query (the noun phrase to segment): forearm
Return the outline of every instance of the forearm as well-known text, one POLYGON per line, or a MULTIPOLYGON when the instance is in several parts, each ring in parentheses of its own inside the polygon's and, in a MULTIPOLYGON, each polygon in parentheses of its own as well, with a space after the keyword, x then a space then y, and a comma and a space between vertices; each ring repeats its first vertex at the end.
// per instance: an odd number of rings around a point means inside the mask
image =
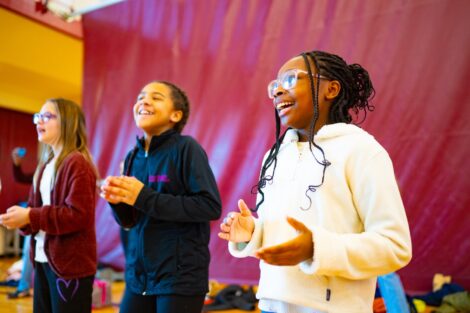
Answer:
POLYGON ((331 232, 319 227, 317 227, 312 230, 314 234, 314 250, 313 261, 302 263, 301 268, 306 272, 329 276, 338 276, 350 279, 362 279, 371 277, 394 271, 406 265, 409 261, 411 257, 411 243, 408 239, 406 233, 396 233, 382 234, 372 231, 355 234, 340 234, 331 232))
POLYGON ((30 184, 32 183, 34 174, 26 174, 22 171, 21 166, 13 165, 13 173, 15 181, 25 184, 30 184))
POLYGON ((135 208, 129 205, 124 203, 120 203, 114 204, 109 203, 113 213, 113 215, 117 223, 121 226, 125 228, 130 228, 134 227, 138 220, 138 218, 139 214, 135 208))
POLYGON ((183 222, 202 222, 219 219, 221 212, 221 206, 220 199, 215 195, 209 192, 205 191, 192 195, 174 195, 157 192, 148 187, 144 187, 141 191, 134 206, 138 210, 155 218, 168 221, 183 222))
POLYGON ((93 224, 94 220, 94 207, 95 203, 94 199, 90 199, 88 204, 84 204, 72 206, 71 205, 53 206, 46 206, 31 208, 30 215, 30 226, 33 233, 37 232, 41 230, 47 233, 57 235, 62 235, 76 232, 80 230, 94 226, 93 224))

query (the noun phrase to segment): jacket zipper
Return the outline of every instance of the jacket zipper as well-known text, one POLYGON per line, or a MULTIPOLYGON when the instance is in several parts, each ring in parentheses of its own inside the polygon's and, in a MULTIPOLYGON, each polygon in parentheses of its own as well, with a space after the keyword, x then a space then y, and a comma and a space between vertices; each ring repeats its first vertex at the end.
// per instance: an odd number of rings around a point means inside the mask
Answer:
MULTIPOLYGON (((142 295, 144 295, 144 297, 147 293, 147 289, 146 291, 147 285, 147 272, 145 264, 144 249, 143 244, 143 240, 140 240, 140 248, 142 259, 142 264, 144 272, 143 290, 142 295)), ((140 230, 139 238, 143 238, 144 227, 143 226, 140 230)))
MULTIPOLYGON (((145 264, 145 255, 144 250, 143 239, 140 241, 141 251, 142 260, 143 264, 142 264, 144 271, 145 275, 144 277, 143 290, 142 295, 144 295, 144 297, 147 293, 147 289, 146 291, 147 285, 147 270, 145 264)), ((139 238, 144 238, 143 234, 146 223, 144 223, 141 228, 139 238)), ((146 157, 145 163, 145 167, 147 170, 147 162, 148 152, 146 149, 145 154, 145 159, 146 157)), ((148 186, 148 182, 147 180, 147 184, 148 186)))

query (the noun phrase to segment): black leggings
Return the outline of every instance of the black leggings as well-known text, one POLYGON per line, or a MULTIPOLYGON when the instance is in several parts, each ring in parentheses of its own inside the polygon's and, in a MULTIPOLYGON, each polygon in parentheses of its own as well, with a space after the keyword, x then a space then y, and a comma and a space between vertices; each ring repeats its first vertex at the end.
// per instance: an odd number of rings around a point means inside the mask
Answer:
POLYGON ((204 295, 198 296, 165 295, 160 296, 152 295, 146 295, 146 296, 133 293, 126 288, 120 307, 120 313, 133 313, 137 312, 142 313, 201 313, 205 297, 204 295))
POLYGON ((33 303, 33 313, 82 313, 91 312, 92 296, 92 292, 94 276, 74 279, 64 279, 57 276, 51 269, 48 263, 43 263, 35 262, 34 290, 33 303))

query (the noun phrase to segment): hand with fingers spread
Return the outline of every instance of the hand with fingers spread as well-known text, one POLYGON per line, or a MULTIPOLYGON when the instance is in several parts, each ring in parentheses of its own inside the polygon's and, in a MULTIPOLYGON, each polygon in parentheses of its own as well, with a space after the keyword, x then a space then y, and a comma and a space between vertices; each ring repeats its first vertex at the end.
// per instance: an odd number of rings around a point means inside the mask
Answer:
POLYGON ((140 192, 144 186, 144 184, 134 177, 124 176, 108 176, 104 181, 101 187, 101 191, 100 196, 104 199, 110 203, 115 204, 120 203, 124 203, 128 204, 132 206, 134 205, 140 192))
POLYGON ((240 199, 238 202, 238 205, 240 212, 230 212, 220 225, 221 232, 218 233, 218 236, 222 239, 234 242, 246 242, 250 241, 255 226, 253 217, 250 210, 244 201, 240 199))
POLYGON ((294 265, 313 257, 313 234, 303 223, 291 217, 287 217, 288 223, 296 230, 299 235, 293 239, 278 245, 259 249, 255 254, 258 258, 271 265, 279 265, 283 266, 290 265, 294 265))

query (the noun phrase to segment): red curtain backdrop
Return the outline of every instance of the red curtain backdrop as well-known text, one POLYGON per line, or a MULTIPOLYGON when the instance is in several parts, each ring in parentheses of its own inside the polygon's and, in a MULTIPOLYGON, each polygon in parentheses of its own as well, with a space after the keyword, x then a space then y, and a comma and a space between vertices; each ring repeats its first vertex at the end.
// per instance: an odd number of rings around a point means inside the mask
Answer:
POLYGON ((2 185, 2 190, 0 193, 0 213, 4 213, 10 206, 15 205, 28 199, 29 185, 22 184, 15 182, 13 176, 11 152, 16 147, 25 147, 27 152, 22 164, 22 167, 25 173, 33 173, 37 164, 37 134, 32 119, 32 114, 22 113, 11 110, 0 108, 0 177, 2 185))
MULTIPOLYGON (((224 214, 236 209, 237 199, 244 198, 252 207, 256 202, 249 189, 256 183, 263 154, 274 141, 274 119, 272 105, 266 95, 266 86, 286 60, 304 51, 325 50, 341 55, 350 63, 359 63, 369 70, 377 92, 374 102, 376 109, 362 125, 380 141, 390 153, 402 193, 411 229, 414 253, 411 264, 399 272, 407 290, 430 290, 433 274, 439 272, 454 276, 454 281, 470 289, 470 271, 468 230, 470 226, 469 175, 470 110, 468 82, 470 78, 470 29, 468 21, 470 2, 466 0, 365 1, 361 0, 342 1, 326 0, 267 1, 219 0, 198 1, 184 0, 129 0, 86 15, 84 22, 85 57, 84 104, 91 140, 91 148, 102 175, 117 174, 120 162, 134 143, 138 131, 134 125, 131 108, 141 87, 151 80, 167 80, 175 83, 187 91, 192 103, 190 119, 184 132, 196 138, 206 149, 222 195, 224 214)), ((217 238, 219 221, 212 224, 210 277, 223 281, 256 282, 259 274, 258 263, 255 259, 236 259, 227 254, 226 243, 217 238)), ((117 226, 107 205, 99 200, 97 215, 100 262, 122 267, 123 261, 117 226)))

